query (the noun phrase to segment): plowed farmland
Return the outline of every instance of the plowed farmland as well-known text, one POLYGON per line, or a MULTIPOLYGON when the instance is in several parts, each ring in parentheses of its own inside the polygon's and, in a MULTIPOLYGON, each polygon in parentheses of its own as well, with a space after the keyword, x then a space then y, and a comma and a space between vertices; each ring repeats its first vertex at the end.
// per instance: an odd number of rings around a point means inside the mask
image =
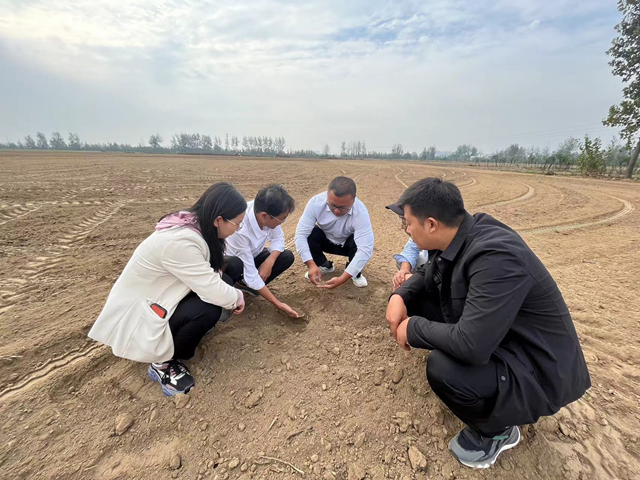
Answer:
POLYGON ((640 190, 638 183, 488 171, 463 165, 402 162, 272 159, 236 157, 132 156, 94 153, 0 152, 0 206, 0 477, 10 479, 134 479, 195 478, 450 479, 635 479, 640 478, 640 190), (592 376, 593 386, 581 400, 523 430, 523 442, 487 471, 472 471, 458 465, 447 451, 448 441, 462 426, 431 391, 425 377, 426 350, 401 351, 389 334, 384 314, 395 268, 392 254, 399 252, 407 239, 395 215, 384 208, 416 179, 437 175, 459 185, 469 212, 485 211, 516 229, 548 267, 560 287, 572 313, 592 376), (261 299, 252 300, 245 312, 206 337, 190 365, 197 384, 186 405, 178 405, 145 375, 147 366, 114 357, 109 349, 88 339, 87 333, 101 309, 111 287, 138 244, 151 233, 160 215, 192 205, 206 188, 219 180, 231 181, 249 200, 268 182, 282 183, 297 201, 297 209, 283 227, 291 249, 296 223, 308 199, 325 188, 333 177, 345 174, 356 180, 359 198, 368 206, 376 237, 374 256, 364 272, 370 287, 358 290, 350 283, 334 291, 316 289, 303 279, 305 269, 298 257, 293 267, 272 284, 279 297, 306 316, 302 320, 289 320, 261 299), (427 458, 426 470, 414 472, 406 451, 414 444, 427 458), (128 429, 116 435, 116 424, 124 422, 128 429))

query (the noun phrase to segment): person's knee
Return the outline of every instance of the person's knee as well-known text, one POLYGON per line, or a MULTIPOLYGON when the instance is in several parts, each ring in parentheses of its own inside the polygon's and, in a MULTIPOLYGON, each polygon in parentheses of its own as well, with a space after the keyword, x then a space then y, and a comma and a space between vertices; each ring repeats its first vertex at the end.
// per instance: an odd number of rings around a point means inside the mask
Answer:
POLYGON ((447 381, 452 379, 456 374, 456 364, 454 360, 441 351, 435 350, 429 354, 427 361, 426 375, 429 383, 434 392, 442 391, 447 386, 447 381))
POLYGON ((244 265, 242 261, 239 257, 231 256, 226 258, 225 272, 235 283, 242 277, 244 269, 244 265))
POLYGON ((284 250, 280 255, 279 257, 278 257, 283 268, 283 270, 285 270, 289 268, 293 265, 294 261, 294 255, 292 251, 288 250, 284 250))

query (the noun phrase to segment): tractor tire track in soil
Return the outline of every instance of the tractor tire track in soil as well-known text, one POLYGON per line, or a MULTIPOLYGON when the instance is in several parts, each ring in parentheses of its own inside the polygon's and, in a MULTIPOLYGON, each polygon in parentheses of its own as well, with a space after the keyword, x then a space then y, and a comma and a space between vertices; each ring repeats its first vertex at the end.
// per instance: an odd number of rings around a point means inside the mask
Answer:
POLYGON ((631 213, 635 210, 635 206, 629 201, 608 195, 622 203, 622 208, 613 212, 606 213, 603 217, 599 215, 592 220, 581 221, 578 223, 570 223, 556 224, 528 229, 519 229, 518 232, 522 234, 541 234, 555 232, 559 233, 592 226, 608 224, 617 220, 631 213))
POLYGON ((491 208, 503 206, 519 202, 523 202, 530 199, 534 197, 535 193, 535 188, 527 184, 523 184, 527 187, 527 192, 517 197, 510 199, 481 205, 477 208, 491 208))
POLYGON ((58 370, 71 366, 81 360, 91 356, 95 352, 102 352, 107 350, 106 346, 96 343, 92 343, 84 349, 77 348, 59 357, 47 361, 27 375, 25 379, 0 391, 0 400, 5 399, 22 392, 28 388, 33 388, 38 386, 41 382, 45 381, 58 370))
POLYGON ((38 285, 32 282, 38 282, 38 278, 55 268, 74 245, 83 240, 96 228, 110 219, 124 206, 126 202, 115 202, 107 208, 102 209, 81 221, 77 226, 71 227, 68 234, 58 238, 54 245, 48 248, 47 255, 35 257, 32 261, 28 262, 19 273, 23 275, 17 279, 10 279, 0 282, 0 316, 13 307, 33 290, 37 289, 38 285))

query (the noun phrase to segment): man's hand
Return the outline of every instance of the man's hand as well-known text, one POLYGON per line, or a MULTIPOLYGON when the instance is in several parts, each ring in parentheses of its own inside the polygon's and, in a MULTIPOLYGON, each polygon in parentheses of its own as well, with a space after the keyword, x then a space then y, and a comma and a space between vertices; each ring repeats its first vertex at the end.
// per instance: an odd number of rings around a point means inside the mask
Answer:
POLYGON ((286 304, 282 302, 280 302, 277 306, 278 309, 282 311, 287 315, 292 318, 299 318, 299 314, 289 306, 286 304))
POLYGON ((394 290, 396 289, 412 276, 411 272, 402 270, 399 270, 396 274, 393 279, 393 282, 394 290))
POLYGON ((271 275, 273 266, 275 261, 271 261, 269 257, 262 263, 258 269, 258 271, 259 275, 264 282, 266 282, 270 275, 271 275))
POLYGON ((397 327, 396 334, 396 341, 400 347, 409 352, 411 348, 408 343, 407 336, 407 330, 409 319, 407 319, 399 323, 401 324, 397 327))
POLYGON ((321 285, 316 285, 319 287, 317 288, 329 289, 333 289, 338 287, 345 283, 351 276, 347 273, 343 273, 340 277, 335 277, 327 281, 326 283, 321 285))
POLYGON ((322 280, 322 273, 319 267, 314 263, 310 265, 309 265, 308 269, 309 279, 314 285, 319 285, 322 280))
POLYGON ((400 295, 393 295, 390 299, 388 305, 386 316, 387 321, 389 325, 392 336, 396 339, 396 332, 401 322, 407 319, 407 310, 404 301, 400 295))

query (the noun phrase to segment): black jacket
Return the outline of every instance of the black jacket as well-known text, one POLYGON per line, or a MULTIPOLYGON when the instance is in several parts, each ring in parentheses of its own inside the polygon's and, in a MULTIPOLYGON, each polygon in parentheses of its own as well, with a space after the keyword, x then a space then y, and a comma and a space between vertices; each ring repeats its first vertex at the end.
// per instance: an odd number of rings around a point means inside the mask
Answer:
POLYGON ((494 413, 512 415, 515 407, 523 417, 521 423, 535 422, 540 415, 549 415, 582 396, 590 386, 590 378, 579 341, 569 312, 556 283, 542 263, 516 232, 487 214, 479 213, 472 216, 467 213, 454 239, 445 251, 429 251, 429 261, 395 292, 408 304, 419 298, 437 299, 443 315, 437 321, 417 316, 411 318, 408 325, 408 343, 413 347, 439 350, 466 364, 485 364, 492 360, 497 360, 500 391, 494 413))

